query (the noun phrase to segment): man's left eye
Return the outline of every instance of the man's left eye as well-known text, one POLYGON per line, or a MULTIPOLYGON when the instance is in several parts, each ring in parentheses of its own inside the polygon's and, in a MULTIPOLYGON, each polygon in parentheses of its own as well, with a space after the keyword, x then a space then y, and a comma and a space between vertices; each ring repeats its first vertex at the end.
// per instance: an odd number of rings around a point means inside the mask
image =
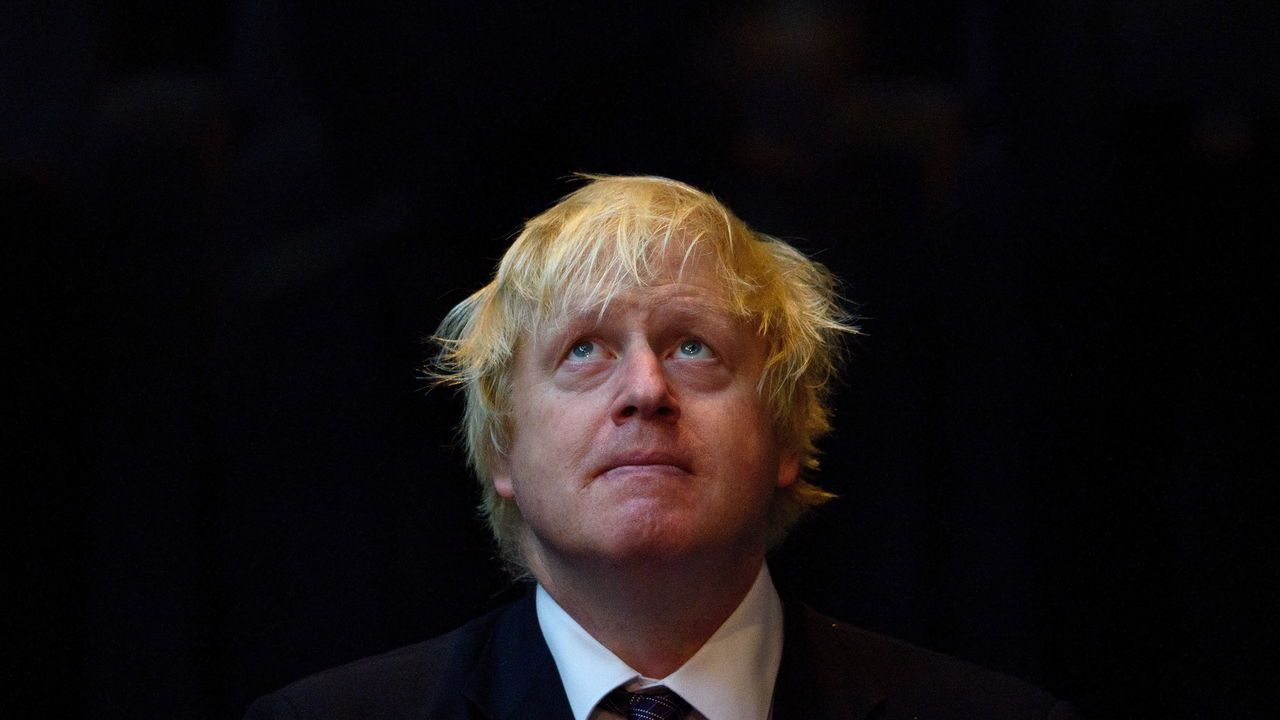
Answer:
POLYGON ((712 356, 711 352, 701 340, 691 338, 681 342, 678 348, 680 356, 691 358, 702 358, 712 356))

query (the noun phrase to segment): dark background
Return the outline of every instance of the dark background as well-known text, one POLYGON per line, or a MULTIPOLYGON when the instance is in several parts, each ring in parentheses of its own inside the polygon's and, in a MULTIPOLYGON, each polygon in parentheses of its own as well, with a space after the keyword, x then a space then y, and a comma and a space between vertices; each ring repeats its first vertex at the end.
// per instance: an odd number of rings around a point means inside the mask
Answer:
POLYGON ((250 699, 304 674, 441 633, 512 595, 470 510, 478 499, 450 433, 460 405, 448 392, 424 393, 422 343, 448 308, 483 283, 514 229, 569 190, 572 171, 669 174, 714 192, 757 228, 789 238, 839 273, 867 331, 853 345, 820 480, 843 497, 803 525, 773 564, 778 586, 835 616, 1033 680, 1100 718, 1277 717, 1277 668, 1269 625, 1277 607, 1275 514, 1265 505, 1277 428, 1271 408, 1274 265, 1280 147, 1280 19, 1273 3, 992 2, 512 3, 474 2, 278 2, 74 2, 6 4, 0 158, 10 321, 10 422, 12 596, 20 602, 5 620, 8 677, 24 689, 6 717, 237 718, 250 699))

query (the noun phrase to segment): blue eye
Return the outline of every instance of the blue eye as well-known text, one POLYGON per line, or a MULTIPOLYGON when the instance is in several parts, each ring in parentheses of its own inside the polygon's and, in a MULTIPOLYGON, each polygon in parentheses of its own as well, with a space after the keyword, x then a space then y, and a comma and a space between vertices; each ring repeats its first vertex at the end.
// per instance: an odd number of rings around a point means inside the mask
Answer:
POLYGON ((584 340, 576 343, 570 348, 569 357, 576 359, 587 359, 592 355, 595 349, 594 343, 584 340))
POLYGON ((680 354, 685 357, 696 358, 700 358, 710 355, 710 350, 705 346, 703 342, 697 339, 691 338, 681 342, 678 349, 680 354))

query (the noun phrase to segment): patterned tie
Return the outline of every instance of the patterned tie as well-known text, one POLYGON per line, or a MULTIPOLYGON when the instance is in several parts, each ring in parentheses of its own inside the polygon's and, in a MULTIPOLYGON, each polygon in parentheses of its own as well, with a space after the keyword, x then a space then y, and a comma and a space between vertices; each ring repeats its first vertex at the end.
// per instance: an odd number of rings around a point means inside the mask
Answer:
POLYGON ((659 686, 642 693, 633 693, 621 688, 616 689, 601 701, 601 707, 629 720, 683 720, 691 709, 691 705, 665 687, 659 686))

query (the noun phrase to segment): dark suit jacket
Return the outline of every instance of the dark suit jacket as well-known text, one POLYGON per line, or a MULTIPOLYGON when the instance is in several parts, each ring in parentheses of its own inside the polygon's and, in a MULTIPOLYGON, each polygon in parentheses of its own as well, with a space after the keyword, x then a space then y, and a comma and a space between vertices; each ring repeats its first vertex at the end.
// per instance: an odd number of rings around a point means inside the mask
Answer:
MULTIPOLYGON (((250 708, 245 720, 285 719, 328 720, 478 720, 482 719, 571 720, 571 712, 554 661, 540 631, 531 594, 442 637, 317 674, 258 700, 250 708)), ((773 720, 925 720, 931 719, 1033 720, 1075 720, 1079 718, 1068 705, 1021 681, 829 619, 800 604, 787 604, 783 656, 775 691, 773 720)))

